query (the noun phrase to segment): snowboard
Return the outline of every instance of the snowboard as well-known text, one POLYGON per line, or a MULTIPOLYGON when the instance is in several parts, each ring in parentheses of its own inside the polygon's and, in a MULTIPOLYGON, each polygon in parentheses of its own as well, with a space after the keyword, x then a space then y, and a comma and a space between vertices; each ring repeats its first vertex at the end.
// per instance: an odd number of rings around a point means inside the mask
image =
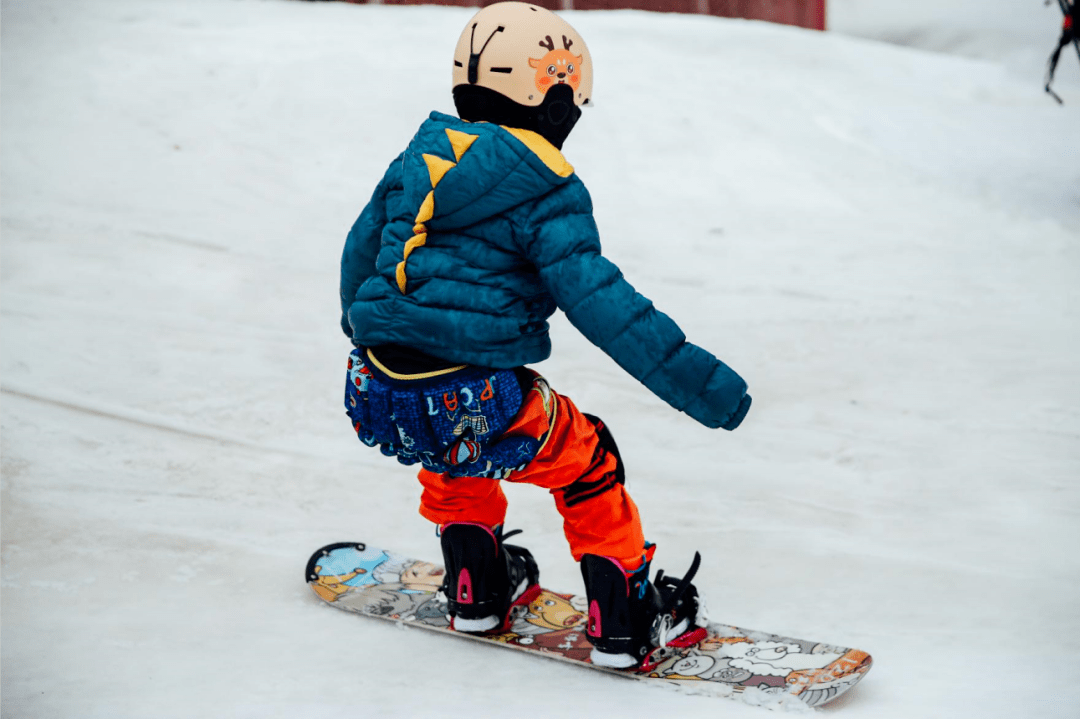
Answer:
POLYGON ((831 702, 858 683, 871 667, 872 659, 866 652, 711 622, 690 636, 686 646, 669 646, 654 652, 640 668, 621 670, 596 666, 590 662, 591 646, 585 635, 587 608, 585 597, 544 589, 525 607, 517 607, 509 632, 480 636, 455 631, 450 626, 445 595, 440 590, 445 571, 439 564, 411 558, 364 543, 335 543, 316 551, 307 563, 305 579, 318 598, 334 607, 351 612, 526 652, 629 678, 674 684, 684 691, 740 698, 755 704, 780 705, 798 701, 815 708, 831 702))

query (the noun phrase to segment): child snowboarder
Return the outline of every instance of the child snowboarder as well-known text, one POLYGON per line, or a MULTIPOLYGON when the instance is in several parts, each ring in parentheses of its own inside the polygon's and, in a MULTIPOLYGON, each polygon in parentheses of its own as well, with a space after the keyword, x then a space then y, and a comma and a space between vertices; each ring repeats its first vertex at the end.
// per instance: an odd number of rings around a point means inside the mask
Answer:
POLYGON ((658 396, 708 427, 735 430, 751 406, 744 380, 710 353, 688 342, 676 324, 636 291, 602 254, 587 190, 559 150, 592 94, 592 60, 583 40, 567 22, 545 9, 518 1, 488 5, 468 22, 454 53, 453 94, 460 118, 433 112, 403 153, 393 161, 348 236, 341 263, 342 328, 357 348, 350 354, 346 407, 360 440, 405 464, 421 463, 421 514, 438 525, 447 575, 443 586, 455 630, 475 633, 506 630, 514 607, 527 605, 540 590, 537 564, 527 549, 504 543, 503 525, 507 504, 499 481, 534 484, 552 493, 574 558, 580 562, 589 606, 587 631, 594 663, 617 668, 635 667, 656 648, 676 643, 705 621, 692 579, 698 559, 683 580, 648 576, 655 547, 645 541, 637 508, 626 491, 619 452, 605 423, 579 409, 526 366, 550 355, 547 319, 558 307, 586 337, 658 396))

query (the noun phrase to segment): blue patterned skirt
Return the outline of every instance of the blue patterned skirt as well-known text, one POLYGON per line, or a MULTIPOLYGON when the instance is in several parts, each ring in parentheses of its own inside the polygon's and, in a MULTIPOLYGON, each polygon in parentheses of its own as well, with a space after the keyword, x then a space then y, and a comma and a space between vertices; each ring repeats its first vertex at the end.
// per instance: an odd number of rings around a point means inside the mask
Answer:
POLYGON ((380 366, 373 354, 357 349, 350 353, 345 397, 345 408, 360 441, 407 465, 419 463, 432 472, 454 476, 473 476, 500 479, 531 461, 540 448, 540 440, 527 436, 504 436, 523 404, 524 394, 518 372, 510 370, 467 366, 414 375, 400 375, 380 366))

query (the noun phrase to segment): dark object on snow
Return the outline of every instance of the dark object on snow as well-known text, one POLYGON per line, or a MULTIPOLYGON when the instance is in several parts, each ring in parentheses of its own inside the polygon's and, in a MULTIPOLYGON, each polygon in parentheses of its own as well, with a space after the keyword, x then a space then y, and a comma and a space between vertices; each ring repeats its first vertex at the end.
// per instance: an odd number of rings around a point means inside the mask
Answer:
MULTIPOLYGON (((1059 104, 1063 104, 1062 99, 1050 88, 1062 49, 1072 43, 1080 59, 1080 41, 1077 34, 1080 21, 1080 0, 1057 0, 1064 16, 1062 33, 1058 45, 1049 58, 1045 89, 1059 104)), ((1046 4, 1050 4, 1050 0, 1046 0, 1046 4)))

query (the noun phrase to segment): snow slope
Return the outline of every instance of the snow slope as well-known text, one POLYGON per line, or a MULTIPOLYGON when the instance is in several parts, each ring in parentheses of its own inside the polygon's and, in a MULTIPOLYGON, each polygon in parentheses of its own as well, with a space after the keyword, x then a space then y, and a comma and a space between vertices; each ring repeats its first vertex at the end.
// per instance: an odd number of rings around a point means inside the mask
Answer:
MULTIPOLYGON (((310 551, 334 540, 382 541, 417 557, 437 557, 433 528, 415 513, 420 489, 409 471, 358 445, 339 405, 348 343, 338 330, 337 263, 343 237, 383 170, 431 109, 449 110, 449 55, 469 10, 253 0, 13 0, 2 2, 0 348, 2 440, 2 716, 99 718, 389 716, 760 717, 763 709, 672 692, 347 616, 319 605, 300 576, 310 551)), ((1080 491, 1080 148, 1080 91, 1065 83, 1061 108, 1006 61, 962 57, 747 21, 620 12, 571 14, 597 60, 597 102, 564 148, 593 195, 606 252, 642 292, 748 379, 756 404, 736 433, 710 432, 661 404, 557 317, 554 357, 539 367, 559 389, 612 425, 661 567, 677 572, 702 550, 701 586, 720 620, 868 650, 876 667, 834 711, 851 718, 1075 716, 1080 710, 1080 491)), ((510 526, 523 528, 550 586, 576 590, 580 581, 546 494, 511 486, 510 526)))
MULTIPOLYGON (((1062 27, 1063 17, 1057 0, 1049 0, 1049 4, 1035 0, 906 0, 828 0, 828 28, 835 32, 939 52, 950 53, 1002 63, 1017 75, 1042 76, 1048 57, 1056 46, 1062 27)), ((1075 51, 1070 49, 1059 67, 1060 76, 1054 82, 1078 83, 1080 72, 1075 51)))

